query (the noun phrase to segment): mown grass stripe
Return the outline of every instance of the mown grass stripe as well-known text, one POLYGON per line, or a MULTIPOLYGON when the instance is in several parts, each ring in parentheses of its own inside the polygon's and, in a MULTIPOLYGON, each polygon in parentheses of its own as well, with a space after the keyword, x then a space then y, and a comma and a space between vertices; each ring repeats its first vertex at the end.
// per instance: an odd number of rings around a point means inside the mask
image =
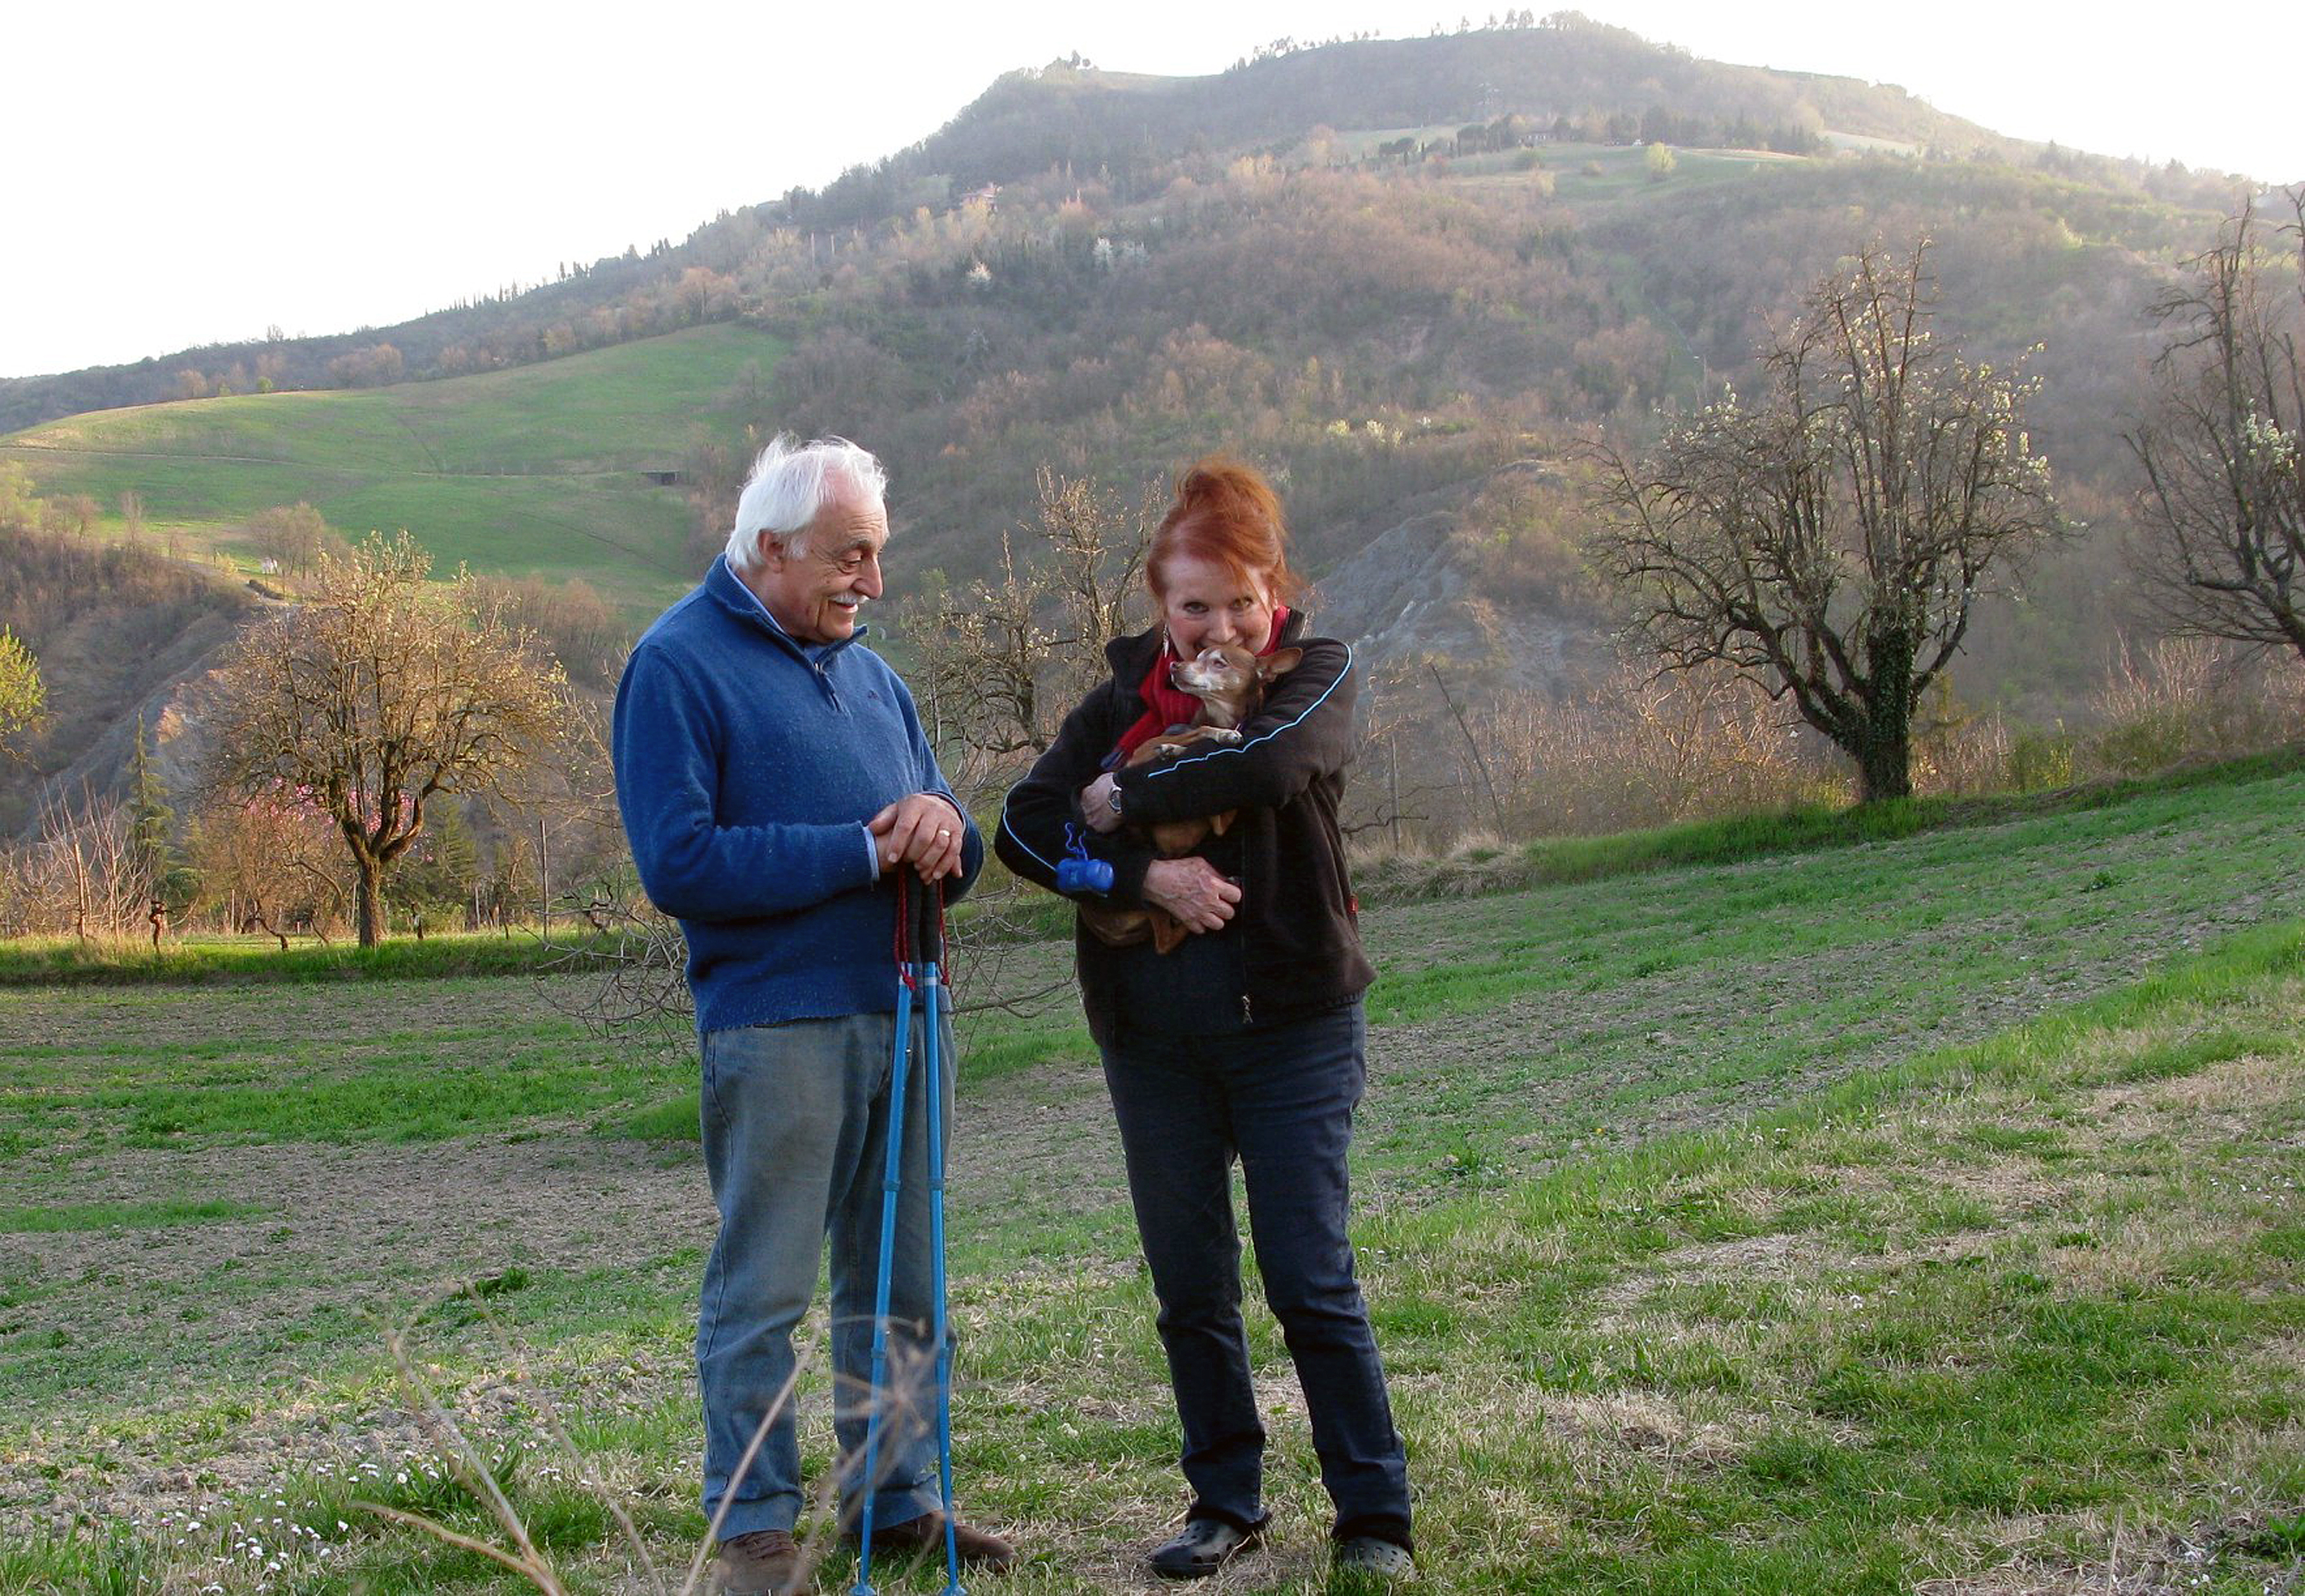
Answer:
POLYGON ((32 1234, 119 1229, 145 1229, 239 1219, 272 1211, 258 1205, 222 1200, 173 1201, 53 1205, 0 1205, 0 1234, 32 1234))

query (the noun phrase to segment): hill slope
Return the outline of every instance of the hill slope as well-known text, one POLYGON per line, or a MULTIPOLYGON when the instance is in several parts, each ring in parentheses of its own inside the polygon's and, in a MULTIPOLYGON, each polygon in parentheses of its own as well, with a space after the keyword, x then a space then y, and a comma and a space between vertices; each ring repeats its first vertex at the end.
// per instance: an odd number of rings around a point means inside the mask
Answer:
POLYGON ((783 347, 774 334, 721 324, 506 371, 355 392, 272 394, 95 412, 0 439, 0 460, 23 463, 47 496, 84 494, 111 512, 131 490, 141 497, 145 519, 199 551, 245 561, 253 557, 242 529, 259 509, 303 500, 351 535, 407 527, 445 567, 586 580, 638 615, 688 586, 694 573, 681 548, 690 518, 684 493, 665 477, 693 475, 698 456, 739 444, 754 400, 783 347))

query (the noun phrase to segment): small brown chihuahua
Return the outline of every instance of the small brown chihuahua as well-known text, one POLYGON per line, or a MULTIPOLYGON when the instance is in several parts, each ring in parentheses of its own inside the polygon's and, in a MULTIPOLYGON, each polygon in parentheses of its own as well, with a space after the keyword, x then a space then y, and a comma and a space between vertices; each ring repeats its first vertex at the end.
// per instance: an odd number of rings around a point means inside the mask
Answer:
MULTIPOLYGON (((1189 727, 1158 734, 1134 750, 1125 765, 1134 767, 1211 742, 1238 743, 1240 725, 1259 710, 1270 683, 1299 665, 1303 650, 1290 647, 1260 658, 1236 645, 1207 647, 1191 660, 1179 660, 1170 667, 1171 684, 1200 700, 1200 708, 1189 727)), ((1092 933, 1110 947, 1129 946, 1150 938, 1160 954, 1171 953, 1189 933, 1170 913, 1155 906, 1139 910, 1083 904, 1081 913, 1092 933)), ((1157 853, 1165 859, 1187 855, 1211 835, 1221 836, 1229 828, 1238 811, 1227 811, 1216 815, 1154 823, 1145 828, 1157 853)))

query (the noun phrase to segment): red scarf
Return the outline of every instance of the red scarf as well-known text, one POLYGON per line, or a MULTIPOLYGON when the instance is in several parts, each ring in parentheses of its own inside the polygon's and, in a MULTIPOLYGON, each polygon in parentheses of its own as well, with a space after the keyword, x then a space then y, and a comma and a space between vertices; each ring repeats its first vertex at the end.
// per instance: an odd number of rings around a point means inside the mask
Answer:
MULTIPOLYGON (((1138 697, 1149 706, 1147 711, 1123 734, 1113 755, 1106 761, 1108 769, 1120 765, 1141 743, 1173 726, 1190 725, 1202 708, 1199 699, 1172 684, 1170 671, 1176 659, 1164 630, 1162 644, 1138 689, 1138 697)), ((1283 606, 1276 607, 1268 640, 1257 652, 1261 658, 1276 650, 1290 611, 1283 606)))

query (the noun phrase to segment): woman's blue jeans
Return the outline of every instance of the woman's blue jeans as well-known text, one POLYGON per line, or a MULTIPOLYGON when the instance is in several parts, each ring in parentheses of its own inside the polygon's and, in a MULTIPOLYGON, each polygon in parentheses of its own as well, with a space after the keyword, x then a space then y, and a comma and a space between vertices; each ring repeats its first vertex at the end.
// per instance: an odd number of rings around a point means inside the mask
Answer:
MULTIPOLYGON (((871 1401, 871 1361, 895 1029, 893 1014, 866 1014, 710 1032, 703 1035, 701 1109, 703 1150, 721 1223, 702 1283, 696 1350, 705 1423, 703 1507, 708 1517, 730 1500, 719 1537, 795 1525, 804 1507, 792 1396, 783 1394, 795 1367, 791 1332, 808 1309, 829 1235, 836 1440, 843 1461, 844 1513, 855 1517, 871 1401), (736 1479, 737 1465, 773 1405, 776 1408, 753 1464, 736 1479)), ((932 1290, 925 1115, 930 1112, 923 1021, 914 1015, 903 1127, 900 1201, 891 1262, 889 1368, 908 1377, 884 1418, 873 1517, 879 1528, 906 1522, 936 1507, 939 1498, 933 1438, 932 1290)), ((954 1055, 947 1019, 940 1038, 942 1105, 949 1109, 954 1055)))
POLYGON ((1230 1199, 1230 1163, 1241 1161, 1259 1271, 1304 1391, 1323 1481, 1336 1509, 1339 1537, 1371 1533, 1408 1543, 1410 1516, 1406 1466, 1349 1244, 1348 1154, 1354 1111, 1364 1091, 1365 1022, 1357 1002, 1301 1021, 1253 1027, 1218 1019, 1194 1034, 1118 1031, 1102 1054, 1124 1148, 1133 1202, 1160 1309, 1159 1322, 1183 1431, 1182 1469, 1196 1497, 1191 1513, 1250 1526, 1261 1519, 1263 1432, 1255 1396, 1241 1313, 1240 1246, 1230 1199))

